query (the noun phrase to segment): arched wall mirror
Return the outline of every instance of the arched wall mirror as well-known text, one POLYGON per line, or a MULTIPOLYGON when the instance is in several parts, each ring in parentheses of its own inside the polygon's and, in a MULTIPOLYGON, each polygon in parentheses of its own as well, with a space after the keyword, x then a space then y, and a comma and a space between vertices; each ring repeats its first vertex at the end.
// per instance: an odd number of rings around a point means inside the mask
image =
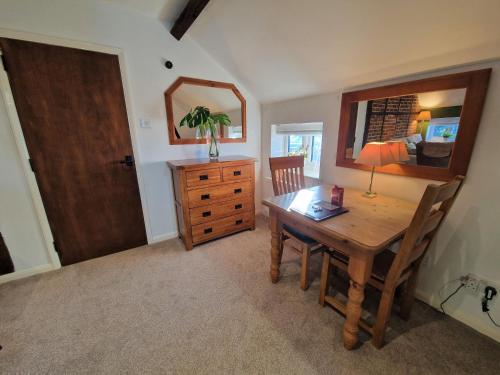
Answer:
POLYGON ((465 175, 469 164, 480 120, 489 80, 491 69, 485 69, 374 88, 344 93, 342 98, 336 166, 368 170, 372 167, 354 162, 367 142, 376 142, 397 143, 396 149, 405 156, 392 164, 375 168, 378 172, 447 181, 457 174, 465 175))
POLYGON ((190 128, 186 126, 181 126, 181 120, 193 109, 199 106, 206 107, 214 114, 221 113, 227 114, 231 122, 229 126, 218 126, 219 134, 219 142, 224 143, 246 143, 246 101, 234 84, 187 77, 180 77, 165 91, 165 100, 170 144, 201 144, 207 142, 205 136, 199 132, 198 128, 190 128))

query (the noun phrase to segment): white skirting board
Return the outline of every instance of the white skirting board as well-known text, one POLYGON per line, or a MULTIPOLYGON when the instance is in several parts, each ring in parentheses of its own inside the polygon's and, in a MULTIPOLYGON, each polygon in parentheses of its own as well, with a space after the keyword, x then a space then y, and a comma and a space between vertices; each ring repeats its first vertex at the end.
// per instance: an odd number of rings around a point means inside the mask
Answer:
MULTIPOLYGON (((478 314, 482 314, 479 308, 477 314, 465 314, 458 310, 451 311, 447 311, 447 315, 459 321, 477 331, 489 337, 498 342, 500 342, 500 329, 494 326, 489 321, 485 323, 478 319, 478 314)), ((415 293, 416 298, 440 311, 440 300, 437 300, 435 296, 428 294, 417 289, 416 294, 415 293)))
POLYGON ((173 239, 178 237, 178 233, 176 232, 169 232, 171 233, 167 233, 159 235, 153 236, 152 240, 148 243, 151 244, 152 244, 168 240, 173 239))
MULTIPOLYGON (((61 268, 61 267, 50 264, 44 264, 31 268, 17 271, 7 274, 0 276, 0 284, 6 283, 12 281, 51 271, 61 268)), ((149 244, 153 244, 175 238, 178 236, 177 232, 172 232, 153 237, 149 244)))
MULTIPOLYGON (((0 284, 6 283, 12 281, 51 271, 61 268, 60 266, 49 264, 44 264, 31 268, 17 271, 7 274, 0 276, 0 284)), ((153 237, 153 239, 150 244, 156 243, 175 238, 178 236, 177 232, 172 232, 153 237)))
MULTIPOLYGON (((178 237, 178 232, 176 231, 174 232, 166 233, 158 235, 152 237, 152 239, 149 243, 149 244, 153 244, 164 241, 176 238, 178 237)), ((256 216, 263 214, 268 217, 267 211, 260 207, 261 208, 256 208, 255 212, 256 216)))
MULTIPOLYGON (((464 314, 459 311, 450 311, 448 315, 477 331, 489 337, 498 342, 500 342, 500 330, 492 325, 483 323, 473 315, 464 314)), ((18 271, 8 274, 0 276, 0 284, 6 283, 15 280, 55 270, 60 268, 51 264, 46 264, 27 269, 18 271)), ((416 292, 416 298, 433 307, 439 310, 439 302, 433 296, 418 290, 416 292)), ((170 233, 155 237, 152 243, 159 242, 177 237, 177 232, 173 233, 170 233)))
POLYGON ((61 268, 50 264, 43 264, 45 265, 40 265, 32 268, 16 271, 12 273, 7 274, 0 276, 0 284, 15 280, 20 279, 39 274, 55 270, 61 268))

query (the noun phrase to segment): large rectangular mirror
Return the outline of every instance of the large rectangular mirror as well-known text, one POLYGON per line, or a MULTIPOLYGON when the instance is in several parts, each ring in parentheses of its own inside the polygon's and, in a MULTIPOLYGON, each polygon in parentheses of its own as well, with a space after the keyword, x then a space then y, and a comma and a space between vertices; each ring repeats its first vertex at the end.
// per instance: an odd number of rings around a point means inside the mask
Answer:
POLYGON ((186 126, 181 126, 181 120, 193 109, 200 106, 208 108, 211 114, 226 114, 231 122, 229 126, 218 125, 219 135, 219 142, 224 143, 246 141, 246 103, 244 98, 235 86, 230 83, 211 81, 186 77, 179 77, 165 93, 167 116, 170 144, 186 144, 207 143, 206 135, 201 133, 198 127, 190 128, 186 126))
POLYGON ((370 170, 370 166, 354 163, 362 149, 368 142, 386 142, 390 144, 398 143, 397 148, 404 156, 392 164, 377 168, 379 172, 442 180, 447 180, 457 174, 465 174, 467 169, 478 126, 491 70, 482 70, 404 83, 371 89, 356 91, 343 94, 342 100, 337 159, 338 166, 370 170))

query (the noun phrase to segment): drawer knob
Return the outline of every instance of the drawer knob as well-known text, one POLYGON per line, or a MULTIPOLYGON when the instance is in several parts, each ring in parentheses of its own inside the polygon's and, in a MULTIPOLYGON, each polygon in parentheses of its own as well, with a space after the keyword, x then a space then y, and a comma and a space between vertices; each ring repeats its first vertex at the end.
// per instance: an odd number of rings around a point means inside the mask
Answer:
POLYGON ((237 194, 241 193, 242 191, 242 189, 240 188, 236 188, 238 189, 234 189, 234 193, 237 194))
POLYGON ((208 180, 208 175, 200 175, 199 178, 199 180, 208 180))
POLYGON ((242 204, 236 204, 235 207, 235 209, 241 209, 242 208, 242 204))
POLYGON ((238 225, 243 223, 243 220, 241 219, 239 219, 235 221, 235 224, 238 225))
POLYGON ((204 234, 208 234, 212 232, 212 228, 208 228, 204 229, 204 234))
POLYGON ((202 212, 202 215, 203 217, 207 217, 211 216, 211 211, 204 211, 206 212, 202 212))
POLYGON ((235 176, 240 176, 241 175, 241 171, 239 169, 238 171, 234 171, 233 174, 235 176))
POLYGON ((210 199, 210 194, 205 194, 201 195, 201 200, 206 200, 210 199))

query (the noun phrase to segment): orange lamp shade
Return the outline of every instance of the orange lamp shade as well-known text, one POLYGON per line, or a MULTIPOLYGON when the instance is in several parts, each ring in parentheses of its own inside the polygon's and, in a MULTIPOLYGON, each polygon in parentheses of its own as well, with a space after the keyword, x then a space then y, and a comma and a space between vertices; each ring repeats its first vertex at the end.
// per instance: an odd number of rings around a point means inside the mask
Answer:
POLYGON ((395 142, 388 142, 389 147, 395 161, 398 162, 403 161, 407 161, 410 159, 408 153, 406 145, 402 142, 398 142, 394 141, 395 142))
POLYGON ((355 163, 360 164, 368 165, 373 167, 378 166, 382 166, 396 162, 388 144, 384 142, 369 142, 364 146, 355 162, 355 163))
POLYGON ((431 119, 431 112, 429 111, 421 111, 417 117, 416 120, 419 121, 430 121, 431 119))

